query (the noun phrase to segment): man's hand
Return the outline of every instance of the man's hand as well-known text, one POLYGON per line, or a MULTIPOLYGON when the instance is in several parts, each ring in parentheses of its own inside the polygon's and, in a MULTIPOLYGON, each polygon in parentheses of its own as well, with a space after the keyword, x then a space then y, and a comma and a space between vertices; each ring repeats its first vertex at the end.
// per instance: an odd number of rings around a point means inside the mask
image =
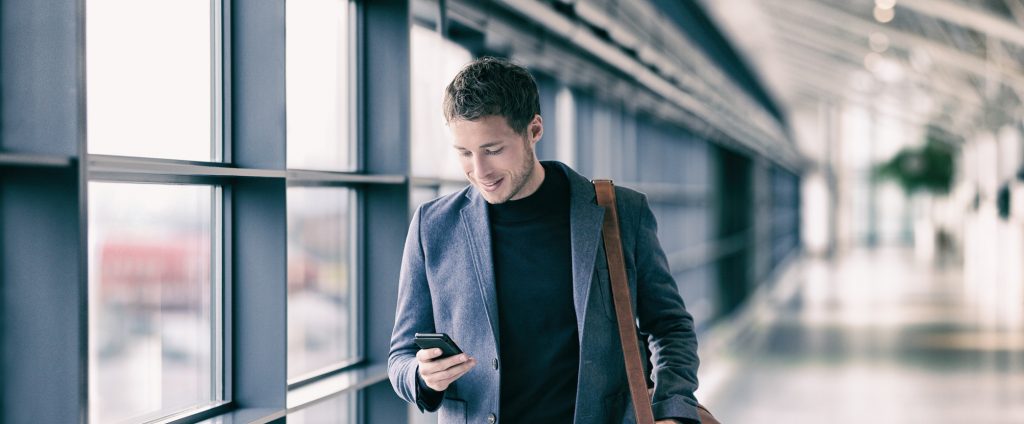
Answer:
POLYGON ((441 349, 436 348, 419 350, 416 355, 417 360, 419 364, 419 375, 430 389, 440 392, 446 390, 450 384, 466 373, 476 365, 476 360, 470 357, 465 353, 442 359, 437 359, 442 353, 441 349))

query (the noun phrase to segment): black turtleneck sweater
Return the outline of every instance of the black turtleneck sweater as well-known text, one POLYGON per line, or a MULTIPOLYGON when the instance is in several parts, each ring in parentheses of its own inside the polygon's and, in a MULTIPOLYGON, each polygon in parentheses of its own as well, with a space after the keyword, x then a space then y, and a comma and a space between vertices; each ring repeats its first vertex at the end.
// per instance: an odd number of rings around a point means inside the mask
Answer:
POLYGON ((550 163, 543 163, 545 178, 537 191, 526 198, 488 206, 498 306, 501 381, 500 388, 500 421, 508 423, 555 423, 572 422, 574 413, 579 359, 578 333, 573 298, 569 217, 569 181, 563 170, 550 163))

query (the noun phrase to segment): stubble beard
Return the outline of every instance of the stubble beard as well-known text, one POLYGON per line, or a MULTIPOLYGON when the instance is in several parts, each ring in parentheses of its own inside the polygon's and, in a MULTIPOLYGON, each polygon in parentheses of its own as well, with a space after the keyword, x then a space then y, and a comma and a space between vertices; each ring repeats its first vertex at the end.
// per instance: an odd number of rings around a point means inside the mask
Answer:
POLYGON ((499 201, 491 202, 493 204, 499 204, 507 202, 518 194, 527 184, 531 179, 534 173, 534 169, 535 155, 533 150, 527 142, 525 159, 518 171, 512 173, 510 182, 511 189, 508 195, 499 201))

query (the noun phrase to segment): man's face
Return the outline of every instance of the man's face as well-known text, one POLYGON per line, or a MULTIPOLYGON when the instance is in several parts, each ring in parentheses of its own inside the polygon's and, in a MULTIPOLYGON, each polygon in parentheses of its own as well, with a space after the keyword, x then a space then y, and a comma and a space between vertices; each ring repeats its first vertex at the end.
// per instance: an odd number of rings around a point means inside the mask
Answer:
POLYGON ((491 115, 473 121, 461 120, 453 120, 449 125, 460 162, 469 182, 481 193, 488 203, 497 204, 512 200, 517 200, 530 194, 539 186, 538 175, 534 172, 539 166, 534 153, 534 146, 543 133, 542 120, 538 114, 529 125, 526 135, 516 133, 508 124, 504 117, 491 115))

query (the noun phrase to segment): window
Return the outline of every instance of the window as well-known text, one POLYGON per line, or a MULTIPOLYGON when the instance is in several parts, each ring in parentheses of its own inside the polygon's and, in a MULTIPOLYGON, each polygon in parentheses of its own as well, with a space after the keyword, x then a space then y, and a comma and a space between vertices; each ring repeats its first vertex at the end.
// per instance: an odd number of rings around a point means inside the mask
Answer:
POLYGON ((349 2, 345 0, 290 0, 285 2, 286 12, 286 55, 287 157, 288 167, 316 170, 345 171, 355 169, 351 118, 356 102, 350 67, 349 2))
POLYGON ((88 153, 200 161, 221 160, 220 115, 220 2, 207 0, 142 2, 133 0, 86 0, 86 57, 88 128, 88 153))
POLYGON ((439 178, 453 180, 465 180, 457 156, 452 149, 450 134, 445 125, 441 106, 445 87, 465 64, 474 59, 469 51, 457 44, 444 38, 437 32, 418 25, 411 25, 410 61, 412 82, 411 89, 411 122, 410 126, 411 150, 411 174, 416 177, 439 178))
POLYGON ((358 361, 358 309, 355 268, 356 216, 356 192, 342 183, 324 181, 320 178, 344 177, 343 172, 356 170, 356 136, 353 124, 357 101, 351 29, 353 4, 346 0, 290 0, 286 2, 287 168, 294 170, 328 171, 335 175, 307 173, 305 180, 312 186, 293 184, 287 188, 288 239, 288 378, 290 385, 333 371, 358 361))
MULTIPOLYGON (((377 99, 408 92, 408 57, 408 29, 406 8, 369 1, 85 0, 42 6, 30 1, 3 8, 5 20, 34 23, 4 27, 4 80, 19 82, 22 96, 4 98, 5 116, 19 122, 0 142, 2 245, 0 285, 13 302, 3 309, 6 363, 0 422, 72 422, 146 424, 173 422, 272 421, 302 409, 292 421, 349 422, 362 404, 375 416, 392 405, 393 393, 368 388, 386 381, 376 351, 360 349, 363 333, 377 334, 393 314, 393 300, 362 288, 395 284, 395 266, 381 253, 399 255, 403 243, 408 183, 408 138, 355 129, 364 121, 375 127, 397 124, 389 112, 370 112, 355 120, 357 96, 365 87, 371 106, 382 105, 377 99), (365 165, 356 154, 365 144, 392 154, 368 155, 365 165), (356 84, 363 70, 392 85, 356 84), (366 24, 356 45, 356 19, 366 24), (288 349, 290 299, 293 343, 288 349), (361 250, 374 254, 374 261, 361 261, 361 250), (371 60, 355 62, 357 51, 371 60), (368 359, 342 371, 343 364, 368 359), (65 379, 71 384, 39 384, 65 379)), ((408 116, 408 99, 396 99, 393 116, 408 116)))
POLYGON ((354 194, 350 189, 333 187, 289 187, 287 193, 288 223, 288 377, 290 381, 325 372, 356 359, 358 354, 357 331, 357 309, 354 269, 355 237, 354 194))
POLYGON ((556 94, 554 115, 558 124, 555 129, 556 135, 556 153, 555 158, 571 166, 575 166, 576 158, 576 112, 572 90, 565 86, 561 86, 556 94))
POLYGON ((220 287, 219 188, 211 186, 89 182, 89 222, 88 220, 90 410, 92 422, 145 422, 223 399, 220 339, 220 287))
POLYGON ((223 161, 221 47, 221 2, 214 0, 143 2, 128 0, 86 0, 85 5, 86 28, 87 148, 90 155, 116 155, 145 171, 139 174, 123 173, 115 164, 89 174, 88 197, 89 412, 91 422, 147 422, 212 406, 224 401, 222 286, 222 187, 197 178, 161 176, 154 166, 173 164, 167 159, 206 162, 223 161))

